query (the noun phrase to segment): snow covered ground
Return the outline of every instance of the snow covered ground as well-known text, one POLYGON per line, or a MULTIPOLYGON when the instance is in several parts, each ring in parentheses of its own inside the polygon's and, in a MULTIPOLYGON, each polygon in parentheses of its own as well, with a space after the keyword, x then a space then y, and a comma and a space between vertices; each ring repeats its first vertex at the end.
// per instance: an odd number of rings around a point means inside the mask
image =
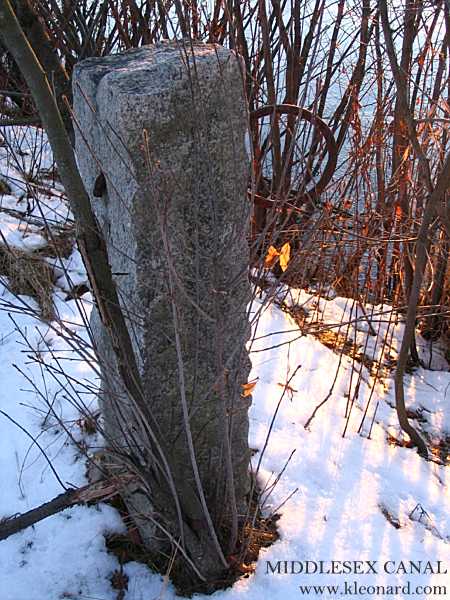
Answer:
MULTIPOLYGON (((279 290, 278 299, 321 323, 340 325, 351 345, 342 356, 327 346, 327 336, 301 335, 293 318, 278 306, 255 300, 252 310, 255 317, 251 380, 256 380, 251 411, 250 446, 257 450, 252 461, 265 491, 265 512, 279 514, 280 540, 261 552, 255 573, 214 596, 224 600, 271 598, 337 598, 345 595, 363 598, 392 597, 450 598, 450 478, 445 453, 426 462, 411 449, 394 444, 402 439, 393 407, 393 385, 385 360, 394 360, 403 325, 390 322, 388 306, 366 307, 365 314, 354 302, 341 298, 325 300, 298 290, 279 290), (374 386, 368 370, 379 368, 383 379, 374 386), (377 335, 368 337, 369 320, 377 335), (360 348, 359 361, 350 347, 360 348), (326 399, 312 420, 310 415, 326 399)), ((81 360, 58 332, 26 312, 26 306, 35 307, 35 301, 23 296, 23 304, 10 294, 0 278, 0 468, 1 475, 0 519, 32 508, 64 491, 60 483, 81 486, 86 482, 86 465, 80 443, 94 450, 99 440, 85 432, 79 409, 95 410, 95 399, 88 389, 96 375, 88 360, 81 360), (31 357, 33 349, 55 365, 61 361, 72 382, 45 372, 31 357), (61 428, 61 420, 70 428, 70 436, 61 428)), ((118 593, 111 585, 111 576, 119 566, 117 559, 106 551, 104 534, 125 530, 117 512, 105 503, 94 507, 76 507, 60 513, 0 543, 0 600, 51 600, 64 599, 116 600, 118 593)), ((436 350, 431 362, 432 370, 421 368, 406 378, 407 405, 421 420, 421 426, 435 444, 450 436, 450 373, 444 360, 436 350)), ((46 242, 36 225, 25 225, 18 212, 42 218, 40 206, 25 199, 22 169, 6 160, 7 148, 0 148, 0 178, 9 177, 10 193, 0 196, 0 231, 10 245, 25 251, 43 247, 46 242)), ((88 314, 92 303, 88 293, 81 300, 67 299, 70 286, 86 280, 77 250, 64 261, 69 278, 61 270, 54 291, 55 307, 74 333, 87 340, 79 306, 88 314)), ((174 597, 173 587, 140 563, 126 563, 123 568, 129 579, 125 600, 149 600, 174 597)), ((63 223, 69 213, 56 183, 51 195, 41 197, 46 216, 63 223)), ((23 145, 25 171, 35 168, 30 139, 17 134, 23 145)), ((39 168, 51 166, 49 155, 39 158, 39 168)), ((420 350, 425 358, 428 352, 424 342, 420 350)))

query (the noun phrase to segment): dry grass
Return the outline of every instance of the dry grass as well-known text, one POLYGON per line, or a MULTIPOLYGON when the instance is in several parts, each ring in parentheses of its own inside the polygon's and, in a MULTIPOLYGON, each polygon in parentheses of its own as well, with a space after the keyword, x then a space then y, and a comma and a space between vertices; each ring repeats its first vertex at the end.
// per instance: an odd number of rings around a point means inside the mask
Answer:
POLYGON ((37 232, 47 239, 47 245, 43 248, 37 251, 36 255, 44 256, 54 258, 69 258, 72 254, 75 244, 75 232, 73 224, 57 228, 53 228, 50 235, 49 229, 44 227, 44 228, 37 232))
POLYGON ((7 182, 3 179, 0 179, 0 196, 3 195, 7 195, 11 193, 11 188, 7 182))
POLYGON ((54 317, 54 307, 52 297, 54 281, 53 271, 50 265, 41 257, 33 253, 28 253, 15 248, 8 247, 4 245, 0 245, 0 275, 7 276, 9 283, 8 287, 13 294, 30 296, 36 300, 40 308, 42 320, 52 320, 54 317))
MULTIPOLYGON (((325 346, 337 354, 343 354, 364 365, 368 370, 371 375, 375 375, 378 365, 377 361, 361 351, 361 345, 354 342, 342 333, 334 331, 324 324, 322 328, 318 327, 317 321, 309 322, 308 316, 308 312, 301 307, 296 305, 290 306, 283 302, 275 301, 281 309, 292 317, 298 326, 300 331, 306 335, 311 335, 318 340, 325 346)), ((386 368, 392 369, 392 365, 385 364, 386 368)))

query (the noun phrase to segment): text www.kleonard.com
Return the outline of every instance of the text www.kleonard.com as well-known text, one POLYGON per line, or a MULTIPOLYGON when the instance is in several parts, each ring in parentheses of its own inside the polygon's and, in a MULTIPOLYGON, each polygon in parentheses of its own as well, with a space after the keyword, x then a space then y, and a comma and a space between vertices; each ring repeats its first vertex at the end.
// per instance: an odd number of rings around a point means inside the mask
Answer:
POLYGON ((300 585, 299 590, 300 594, 307 595, 322 595, 326 597, 341 596, 372 596, 376 598, 384 596, 389 597, 399 596, 404 598, 408 596, 418 596, 435 598, 440 596, 447 597, 447 586, 443 585, 416 585, 408 581, 403 585, 366 585, 360 584, 356 581, 346 581, 339 585, 300 585))

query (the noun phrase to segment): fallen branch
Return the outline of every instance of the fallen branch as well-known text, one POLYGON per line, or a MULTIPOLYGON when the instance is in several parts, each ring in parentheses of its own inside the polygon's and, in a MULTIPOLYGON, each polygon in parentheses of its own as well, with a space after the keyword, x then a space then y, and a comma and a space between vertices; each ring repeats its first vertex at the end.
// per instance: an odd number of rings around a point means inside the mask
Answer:
POLYGON ((89 484, 81 488, 74 489, 70 489, 38 507, 30 510, 25 513, 0 519, 0 541, 5 539, 35 524, 68 508, 81 504, 104 501, 117 494, 120 488, 126 483, 130 483, 136 477, 130 475, 110 480, 102 480, 93 484, 89 484))

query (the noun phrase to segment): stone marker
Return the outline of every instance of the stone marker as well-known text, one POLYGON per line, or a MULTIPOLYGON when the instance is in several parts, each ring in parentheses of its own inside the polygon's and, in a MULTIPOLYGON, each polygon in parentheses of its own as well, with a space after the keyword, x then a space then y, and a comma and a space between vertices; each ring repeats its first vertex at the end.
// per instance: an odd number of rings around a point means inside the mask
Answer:
MULTIPOLYGON (((183 397, 189 416, 189 426, 206 501, 219 537, 230 528, 232 498, 235 493, 238 512, 245 512, 249 484, 248 411, 250 400, 241 396, 242 385, 247 381, 250 365, 245 345, 250 333, 246 312, 249 299, 247 232, 250 206, 245 197, 250 163, 245 149, 247 118, 240 62, 232 51, 213 45, 199 44, 186 48, 175 43, 164 42, 104 58, 86 59, 76 66, 73 79, 77 161, 106 241, 111 266, 132 336, 146 403, 157 424, 157 437, 167 455, 179 497, 185 528, 186 545, 201 569, 214 554, 210 533, 203 515, 188 448, 187 428, 183 419, 183 397)), ((102 360, 102 405, 108 445, 139 457, 140 467, 152 474, 151 446, 131 401, 117 377, 114 355, 105 330, 95 310, 91 322, 96 349, 102 360)), ((147 517, 155 518, 177 536, 175 507, 167 482, 159 472, 160 486, 149 475, 151 503, 141 487, 129 490, 127 502, 131 511, 141 513, 137 520, 143 538, 149 547, 157 547, 156 537, 164 538, 147 517)), ((158 541, 162 549, 167 541, 158 541)))

